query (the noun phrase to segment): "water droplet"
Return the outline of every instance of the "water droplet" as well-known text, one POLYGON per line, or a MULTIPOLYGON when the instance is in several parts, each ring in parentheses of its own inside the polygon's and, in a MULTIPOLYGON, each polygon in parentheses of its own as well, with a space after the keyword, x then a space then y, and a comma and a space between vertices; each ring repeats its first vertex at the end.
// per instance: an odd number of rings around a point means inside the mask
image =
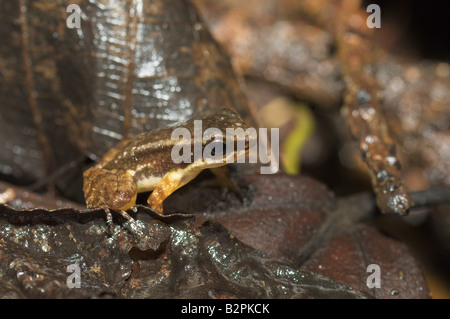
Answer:
POLYGON ((396 157, 390 156, 388 156, 385 158, 388 164, 391 165, 395 165, 397 161, 396 157))
POLYGON ((389 179, 389 173, 387 171, 383 170, 382 170, 377 173, 377 179, 378 183, 380 183, 384 182, 389 179))
POLYGON ((202 28, 202 24, 197 22, 197 23, 194 24, 194 27, 195 31, 200 31, 202 28))
POLYGON ((396 289, 392 289, 390 293, 390 295, 395 296, 399 295, 399 291, 396 289))
POLYGON ((374 142, 375 138, 373 136, 369 135, 365 138, 366 143, 370 144, 374 142))
POLYGON ((358 105, 360 105, 367 104, 371 102, 371 96, 368 92, 364 90, 360 90, 360 92, 359 90, 356 96, 357 100, 358 101, 356 101, 358 105))

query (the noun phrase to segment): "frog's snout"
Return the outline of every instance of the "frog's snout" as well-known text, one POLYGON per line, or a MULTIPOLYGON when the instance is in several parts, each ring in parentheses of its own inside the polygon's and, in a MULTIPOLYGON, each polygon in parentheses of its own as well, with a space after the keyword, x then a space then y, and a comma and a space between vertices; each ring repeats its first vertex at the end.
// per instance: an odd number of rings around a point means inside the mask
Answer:
POLYGON ((83 177, 83 189, 86 203, 89 208, 106 208, 114 210, 120 210, 124 211, 134 206, 136 201, 137 191, 136 183, 132 175, 123 170, 109 170, 93 167, 84 172, 83 177))

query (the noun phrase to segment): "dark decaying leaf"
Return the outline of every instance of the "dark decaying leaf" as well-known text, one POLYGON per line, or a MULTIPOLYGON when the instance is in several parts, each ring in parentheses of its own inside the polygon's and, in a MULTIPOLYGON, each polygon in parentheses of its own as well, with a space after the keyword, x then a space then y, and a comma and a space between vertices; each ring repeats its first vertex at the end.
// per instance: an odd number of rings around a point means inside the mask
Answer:
POLYGON ((171 239, 168 244, 170 250, 166 256, 160 255, 160 260, 153 260, 141 261, 139 269, 130 280, 130 285, 124 286, 124 292, 128 297, 151 298, 159 297, 184 298, 216 298, 223 295, 229 298, 356 298, 361 298, 365 296, 348 287, 322 276, 309 272, 298 270, 288 264, 269 257, 236 240, 231 234, 218 224, 213 222, 207 222, 193 232, 179 229, 173 230, 171 239))
POLYGON ((423 277, 417 265, 403 244, 385 237, 370 226, 358 226, 357 222, 374 203, 359 205, 356 200, 336 199, 327 188, 312 179, 280 175, 269 176, 256 174, 235 176, 248 202, 243 205, 231 192, 222 200, 218 189, 200 187, 202 179, 181 189, 166 200, 165 210, 172 215, 160 216, 144 206, 138 206, 138 213, 129 212, 144 229, 147 237, 138 237, 132 230, 131 225, 116 213, 112 233, 108 235, 104 212, 100 210, 78 210, 71 208, 52 210, 41 209, 27 210, 14 209, 4 205, 0 206, 1 297, 99 297, 104 296, 134 298, 293 298, 428 297, 428 291, 423 277), (375 291, 366 287, 367 265, 377 263, 382 271, 383 289, 375 291), (66 283, 68 275, 67 266, 74 263, 81 265, 81 289, 68 289, 66 283), (351 214, 349 218, 341 218, 346 210, 351 214), (305 252, 304 246, 314 247, 305 252), (316 241, 316 245, 310 245, 311 240, 316 241))
MULTIPOLYGON (((296 264, 300 263, 302 268, 317 272, 378 298, 425 298, 430 296, 427 285, 419 266, 403 243, 383 235, 374 228, 358 223, 371 217, 375 206, 374 199, 369 195, 363 194, 347 198, 336 198, 325 186, 309 178, 280 175, 275 176, 259 175, 245 175, 240 177, 241 185, 251 185, 247 195, 250 201, 249 206, 241 206, 236 198, 233 205, 216 205, 207 198, 217 198, 219 193, 214 194, 212 190, 204 190, 200 195, 187 188, 173 195, 180 198, 180 203, 186 202, 197 211, 205 211, 200 218, 213 220, 222 224, 241 241, 273 257, 286 258, 296 264), (366 284, 368 274, 366 270, 369 264, 378 264, 382 270, 383 289, 369 289, 366 284)), ((173 210, 171 206, 167 205, 168 209, 173 210)))
POLYGON ((126 228, 116 225, 111 236, 108 236, 103 211, 90 211, 85 213, 69 208, 54 210, 37 209, 26 211, 18 211, 2 204, 0 225, 1 240, 2 288, 1 297, 28 298, 81 298, 107 296, 121 296, 120 290, 131 273, 133 261, 126 253, 134 246, 144 249, 156 249, 171 234, 167 228, 147 215, 142 218, 148 230, 146 238, 137 241, 126 228), (66 269, 71 263, 79 266, 81 270, 81 289, 68 289, 67 280, 71 273, 66 269))
POLYGON ((209 222, 193 230, 188 226, 192 223, 184 223, 177 226, 161 224, 142 212, 138 213, 139 220, 152 236, 149 245, 130 251, 132 245, 137 246, 135 239, 125 228, 116 225, 113 236, 108 237, 104 221, 93 213, 89 221, 71 220, 70 216, 77 213, 69 210, 21 212, 13 211, 2 205, 2 218, 0 225, 2 251, 0 261, 2 268, 1 297, 21 298, 26 297, 31 298, 96 297, 107 296, 137 298, 209 298, 223 295, 247 298, 295 298, 318 297, 353 298, 365 296, 344 285, 319 275, 298 270, 288 264, 271 258, 239 242, 227 231, 217 224, 209 222), (67 266, 77 264, 81 269, 81 289, 68 289, 67 282, 69 274, 67 266), (21 218, 11 216, 27 214, 21 218), (132 257, 140 259, 134 264, 132 257))
POLYGON ((426 298, 430 296, 422 271, 415 260, 411 255, 406 245, 383 235, 375 228, 364 225, 360 225, 334 237, 328 244, 318 248, 310 258, 303 265, 304 269, 324 274, 332 273, 331 278, 339 282, 343 282, 349 285, 358 287, 361 291, 372 295, 377 298, 426 298), (367 271, 367 267, 372 264, 380 265, 382 285, 379 289, 369 289, 365 283, 361 284, 361 278, 365 278, 372 273, 367 271))
MULTIPOLYGON (((82 154, 97 159, 123 138, 148 130, 184 121, 192 116, 227 107, 236 109, 244 118, 251 118, 246 101, 228 58, 214 40, 198 16, 194 7, 187 1, 106 1, 98 2, 85 0, 77 2, 82 12, 81 28, 67 28, 67 2, 61 0, 39 1, 23 0, 14 2, 2 0, 0 4, 0 35, 2 42, 0 49, 0 110, 0 140, 3 150, 0 154, 0 173, 22 182, 36 181, 71 162, 82 154)), ((60 179, 61 188, 69 187, 60 179)))

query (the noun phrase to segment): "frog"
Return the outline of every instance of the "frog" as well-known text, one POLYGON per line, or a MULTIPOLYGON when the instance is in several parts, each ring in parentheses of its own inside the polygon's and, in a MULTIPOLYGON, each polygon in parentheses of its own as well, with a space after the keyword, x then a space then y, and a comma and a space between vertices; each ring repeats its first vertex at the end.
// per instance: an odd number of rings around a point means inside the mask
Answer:
POLYGON ((255 138, 254 134, 233 135, 233 144, 232 152, 225 152, 226 144, 232 141, 226 138, 227 129, 241 129, 246 132, 250 128, 234 110, 226 108, 210 115, 194 117, 178 125, 146 131, 128 139, 123 140, 104 154, 100 161, 83 173, 83 190, 87 208, 101 208, 106 211, 108 223, 112 220, 111 210, 118 212, 125 218, 139 228, 136 221, 125 211, 136 208, 137 194, 151 192, 147 200, 147 205, 159 214, 164 215, 163 206, 163 201, 174 192, 194 179, 201 172, 206 169, 211 169, 215 175, 224 180, 222 185, 226 185, 236 191, 236 187, 224 169, 227 164, 237 161, 248 154, 255 138), (215 157, 196 156, 192 151, 188 156, 190 160, 186 161, 173 161, 173 150, 175 146, 186 143, 196 147, 195 122, 201 119, 202 127, 211 128, 216 128, 211 135, 201 139, 200 144, 203 151, 208 147, 213 149, 215 157), (173 138, 173 130, 181 128, 188 131, 190 138, 186 139, 173 138), (216 143, 213 148, 209 143, 216 143), (245 147, 238 148, 239 143, 245 147))

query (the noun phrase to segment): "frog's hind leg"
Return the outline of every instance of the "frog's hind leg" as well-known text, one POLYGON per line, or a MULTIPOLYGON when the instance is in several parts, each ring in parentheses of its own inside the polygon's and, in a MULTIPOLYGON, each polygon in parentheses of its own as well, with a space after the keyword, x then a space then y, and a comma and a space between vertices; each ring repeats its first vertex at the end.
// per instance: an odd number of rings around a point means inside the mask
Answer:
POLYGON ((242 203, 246 203, 246 199, 243 195, 236 182, 231 178, 229 168, 226 166, 215 167, 210 169, 213 174, 215 175, 216 179, 215 183, 210 183, 210 186, 216 186, 221 188, 222 192, 221 199, 224 200, 229 190, 233 192, 239 199, 242 203))
POLYGON ((183 186, 189 182, 197 176, 201 172, 202 168, 190 167, 182 169, 176 169, 171 171, 164 176, 157 186, 150 195, 147 200, 148 205, 154 210, 160 214, 163 214, 163 201, 174 192, 179 188, 183 186))

